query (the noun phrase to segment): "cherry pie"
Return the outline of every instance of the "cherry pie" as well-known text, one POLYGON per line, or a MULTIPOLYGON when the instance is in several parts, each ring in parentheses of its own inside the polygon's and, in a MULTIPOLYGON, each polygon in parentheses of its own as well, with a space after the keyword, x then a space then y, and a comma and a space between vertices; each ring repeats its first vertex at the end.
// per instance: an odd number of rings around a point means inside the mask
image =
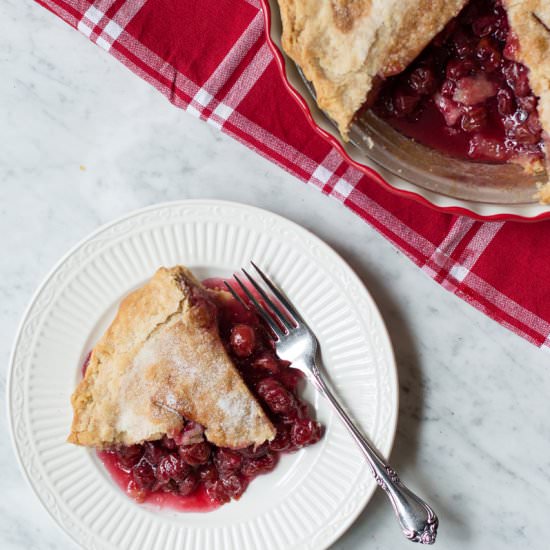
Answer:
MULTIPOLYGON (((381 0, 279 0, 283 22, 283 47, 302 69, 315 88, 319 105, 337 124, 343 137, 347 140, 352 120, 364 109, 372 109, 402 133, 426 145, 456 156, 476 161, 519 163, 531 174, 544 174, 550 127, 550 5, 546 0, 437 0, 407 0, 400 2, 381 0)), ((550 184, 541 188, 540 197, 543 202, 550 202, 550 184)))
POLYGON ((115 319, 92 351, 85 366, 85 374, 72 397, 74 414, 69 443, 94 447, 115 479, 137 500, 174 505, 181 509, 208 509, 240 497, 251 479, 274 468, 280 453, 295 451, 320 440, 322 427, 309 417, 307 405, 298 397, 297 388, 303 374, 277 358, 268 329, 254 313, 243 307, 224 289, 223 281, 206 281, 203 285, 183 266, 170 269, 161 268, 147 284, 130 294, 122 303, 115 319))

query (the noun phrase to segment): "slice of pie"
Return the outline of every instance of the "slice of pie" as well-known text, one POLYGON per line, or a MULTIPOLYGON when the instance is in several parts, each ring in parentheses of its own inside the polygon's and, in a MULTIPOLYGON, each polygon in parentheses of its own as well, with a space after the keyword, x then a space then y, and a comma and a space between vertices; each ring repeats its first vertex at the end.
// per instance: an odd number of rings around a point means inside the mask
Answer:
POLYGON ((214 445, 236 449, 259 445, 275 438, 275 428, 244 382, 221 341, 216 320, 216 307, 209 293, 185 267, 176 267, 171 269, 161 268, 147 284, 129 295, 122 303, 115 319, 92 352, 85 376, 72 396, 74 415, 69 441, 76 444, 104 448, 122 444, 126 446, 161 439, 164 435, 181 432, 185 419, 199 424, 205 428, 206 439, 214 445))
POLYGON ((269 330, 261 318, 226 291, 223 279, 208 280, 201 284, 188 269, 178 266, 171 269, 160 268, 150 281, 123 300, 115 319, 94 348, 85 367, 85 374, 72 397, 74 415, 69 442, 94 447, 115 482, 135 500, 190 511, 207 511, 240 497, 254 478, 274 470, 280 454, 293 452, 318 442, 322 435, 322 426, 310 417, 308 406, 299 396, 298 387, 304 374, 278 358, 269 330))
POLYGON ((285 50, 302 69, 306 77, 314 86, 319 106, 335 121, 343 137, 347 139, 350 124, 355 114, 366 101, 377 80, 402 72, 418 55, 424 48, 466 4, 466 0, 279 0, 283 25, 282 43, 285 50))

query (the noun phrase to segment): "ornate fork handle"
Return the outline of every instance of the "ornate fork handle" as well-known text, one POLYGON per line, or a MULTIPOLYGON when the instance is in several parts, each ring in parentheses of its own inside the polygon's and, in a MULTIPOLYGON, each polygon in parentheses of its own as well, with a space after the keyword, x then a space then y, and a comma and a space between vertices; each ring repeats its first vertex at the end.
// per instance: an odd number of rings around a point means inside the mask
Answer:
POLYGON ((317 388, 328 400, 346 426, 357 443, 363 451, 376 481, 380 487, 388 496, 404 534, 409 540, 423 544, 433 544, 436 539, 438 524, 438 519, 432 508, 403 484, 395 471, 380 457, 378 453, 361 433, 341 406, 322 377, 317 366, 311 367, 307 369, 312 375, 312 379, 317 388))

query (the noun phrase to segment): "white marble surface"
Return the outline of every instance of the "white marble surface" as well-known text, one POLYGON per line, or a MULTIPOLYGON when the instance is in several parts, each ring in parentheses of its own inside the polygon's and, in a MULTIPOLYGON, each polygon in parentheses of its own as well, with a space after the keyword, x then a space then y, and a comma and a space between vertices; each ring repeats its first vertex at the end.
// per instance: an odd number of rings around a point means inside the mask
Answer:
MULTIPOLYGON (((2 252, 0 263, 0 377, 5 388, 8 357, 16 327, 33 290, 58 258, 70 247, 101 224, 138 207, 169 200, 188 198, 218 198, 240 201, 267 208, 305 225, 336 248, 355 268, 377 301, 392 335, 399 366, 401 409, 393 462, 407 480, 433 503, 441 518, 439 549, 548 549, 547 528, 550 503, 550 421, 547 408, 550 382, 547 356, 434 284, 368 226, 331 199, 326 198, 240 145, 175 108, 108 55, 29 0, 1 0, 0 7, 0 225, 2 252)), ((14 460, 4 412, 1 417, 0 464, 0 549, 70 549, 75 547, 44 511, 24 481, 14 460)), ((402 539, 383 495, 377 494, 361 517, 334 547, 340 550, 412 548, 402 539)))

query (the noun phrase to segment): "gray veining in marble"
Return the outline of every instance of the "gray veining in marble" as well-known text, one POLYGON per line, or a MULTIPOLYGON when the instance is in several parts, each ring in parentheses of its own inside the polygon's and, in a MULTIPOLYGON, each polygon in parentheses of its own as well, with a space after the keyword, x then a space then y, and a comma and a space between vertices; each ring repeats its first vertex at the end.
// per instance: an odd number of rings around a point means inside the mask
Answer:
MULTIPOLYGON (((433 503, 442 519, 438 547, 447 550, 544 550, 550 547, 547 528, 550 505, 550 418, 548 414, 550 372, 546 355, 482 315, 432 282, 374 231, 336 202, 323 196, 235 142, 177 109, 109 56, 30 0, 1 0, 0 11, 0 227, 2 256, 0 262, 0 380, 5 390, 8 357, 17 324, 37 284, 66 250, 101 224, 133 209, 163 201, 187 198, 218 198, 245 202, 272 210, 309 228, 339 251, 358 272, 378 303, 392 336, 399 366, 401 407, 393 463, 406 480, 433 503)), ((0 549, 72 549, 75 545, 56 527, 26 484, 14 460, 4 411, 1 416, 0 465, 0 549)), ((360 518, 333 548, 338 549, 395 550, 412 546, 403 540, 383 496, 378 492, 360 518)))

